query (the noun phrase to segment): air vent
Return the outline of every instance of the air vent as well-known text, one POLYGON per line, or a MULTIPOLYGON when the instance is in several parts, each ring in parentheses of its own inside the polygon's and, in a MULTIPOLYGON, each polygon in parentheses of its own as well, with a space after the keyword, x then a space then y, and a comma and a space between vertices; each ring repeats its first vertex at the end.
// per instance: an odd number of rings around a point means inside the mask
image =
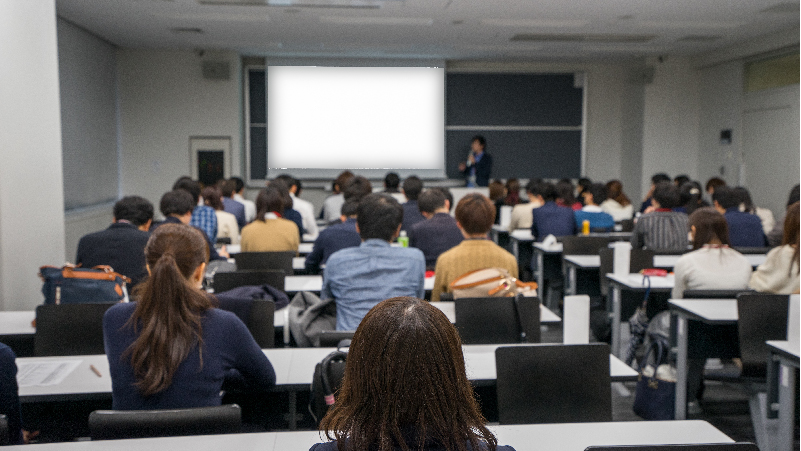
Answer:
POLYGON ((202 29, 201 28, 191 27, 177 27, 169 29, 172 33, 181 34, 202 34, 204 33, 202 29))
POLYGON ((773 13, 790 14, 790 13, 798 15, 801 10, 799 3, 793 2, 783 2, 785 3, 780 3, 762 10, 759 12, 764 13, 773 13))
POLYGON ((654 39, 656 35, 625 35, 603 34, 516 34, 509 41, 534 42, 576 42, 599 43, 645 43, 654 39))
POLYGON ((687 35, 677 40, 677 42, 687 42, 700 43, 713 42, 718 40, 722 38, 721 36, 713 35, 687 35))

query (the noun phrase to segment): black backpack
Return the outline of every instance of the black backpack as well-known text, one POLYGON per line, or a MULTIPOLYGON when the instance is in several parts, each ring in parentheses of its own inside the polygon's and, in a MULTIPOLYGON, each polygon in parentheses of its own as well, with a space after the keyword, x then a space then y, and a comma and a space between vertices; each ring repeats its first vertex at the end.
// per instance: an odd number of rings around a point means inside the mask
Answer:
POLYGON ((335 394, 339 389, 344 376, 347 354, 347 352, 339 350, 332 352, 325 357, 321 362, 316 365, 312 382, 309 404, 309 411, 316 422, 318 424, 328 410, 335 402, 335 394))

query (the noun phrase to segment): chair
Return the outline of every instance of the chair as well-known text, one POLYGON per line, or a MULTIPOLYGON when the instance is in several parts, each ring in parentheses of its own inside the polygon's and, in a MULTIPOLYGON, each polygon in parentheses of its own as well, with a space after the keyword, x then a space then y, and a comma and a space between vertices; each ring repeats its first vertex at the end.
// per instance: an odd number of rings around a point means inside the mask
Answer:
POLYGON ((6 415, 0 414, 0 446, 6 446, 10 444, 9 433, 8 419, 6 415))
POLYGON ((227 291, 241 286, 254 285, 269 285, 278 290, 283 291, 285 286, 285 272, 281 270, 272 269, 274 270, 239 270, 231 272, 219 272, 214 274, 213 283, 214 291, 218 293, 227 291))
POLYGON ((34 356, 63 356, 105 354, 102 325, 103 317, 107 309, 116 303, 82 303, 80 304, 40 305, 36 309, 36 329, 34 337, 34 356))
POLYGON ((284 251, 282 252, 243 252, 235 254, 233 256, 238 270, 283 270, 286 276, 294 274, 292 261, 296 254, 294 251, 284 251))
MULTIPOLYGON (((599 268, 601 288, 601 293, 606 295, 609 291, 608 282, 605 275, 613 272, 614 264, 614 249, 606 247, 601 249, 597 252, 600 257, 600 264, 599 268)), ((650 250, 638 249, 632 249, 630 255, 630 272, 638 272, 644 269, 653 267, 653 260, 654 252, 650 250)))
POLYGON ((262 349, 269 348, 273 348, 275 344, 275 328, 274 324, 275 304, 272 300, 254 299, 245 301, 222 298, 218 298, 219 302, 219 308, 236 314, 245 324, 256 342, 262 349))
POLYGON ((610 241, 610 237, 586 236, 582 236, 567 236, 562 239, 563 249, 562 255, 597 255, 600 249, 607 248, 610 241))
POLYGON ((240 433, 241 429, 241 408, 235 404, 218 406, 165 410, 119 411, 107 410, 98 410, 91 412, 88 422, 91 440, 106 440, 157 437, 240 433))
POLYGON ((630 232, 632 231, 634 227, 634 223, 633 219, 630 219, 626 220, 622 220, 618 222, 621 228, 622 233, 623 232, 630 232))
POLYGON ((507 424, 591 422, 612 420, 610 364, 610 349, 608 344, 593 343, 578 345, 537 345, 500 347, 496 349, 497 395, 499 424, 507 424))
POLYGON ((455 325, 464 344, 498 344, 528 342, 537 344, 540 340, 540 300, 535 297, 526 297, 519 295, 515 297, 460 298, 455 300, 455 325))
POLYGON ((348 347, 350 340, 352 340, 355 331, 346 331, 324 330, 319 335, 319 347, 348 347), (345 342, 347 342, 347 346, 343 346, 345 342))
POLYGON ((666 445, 632 445, 610 446, 591 446, 586 448, 585 451, 708 451, 759 451, 759 449, 754 443, 724 443, 720 444, 688 444, 666 445))
POLYGON ((789 295, 782 295, 758 293, 744 293, 737 296, 738 318, 737 326, 740 346, 740 356, 742 363, 742 377, 765 379, 767 375, 767 362, 770 352, 766 344, 766 340, 786 340, 789 299, 789 295))
POLYGON ((742 293, 752 293, 755 291, 748 289, 698 289, 696 290, 685 290, 683 293, 683 298, 688 299, 731 299, 735 298, 742 293))

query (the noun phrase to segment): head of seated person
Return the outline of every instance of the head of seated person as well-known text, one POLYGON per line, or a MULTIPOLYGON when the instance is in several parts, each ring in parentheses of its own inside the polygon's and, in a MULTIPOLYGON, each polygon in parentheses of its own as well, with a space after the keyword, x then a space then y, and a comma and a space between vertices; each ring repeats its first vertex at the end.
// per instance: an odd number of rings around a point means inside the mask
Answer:
POLYGON ((201 192, 201 185, 196 181, 187 176, 183 176, 177 180, 173 186, 173 190, 180 189, 187 191, 192 197, 196 206, 200 198, 201 192))
POLYGON ((416 201, 418 197, 422 191, 423 187, 423 182, 419 177, 415 176, 410 176, 405 179, 403 183, 402 190, 406 198, 410 201, 416 201))
POLYGON ((390 172, 385 175, 384 181, 384 185, 385 189, 384 192, 391 193, 395 193, 399 192, 400 178, 398 174, 394 172, 390 172))
MULTIPOLYGON (((294 202, 290 195, 290 192, 287 183, 282 179, 275 179, 261 192, 265 192, 267 188, 273 187, 270 191, 270 195, 277 192, 281 199, 282 205, 280 210, 269 210, 266 212, 273 212, 281 215, 284 211, 293 208, 294 202)), ((257 200, 257 211, 259 211, 258 202, 258 197, 257 200)), ((258 217, 264 217, 257 214, 258 217)))
POLYGON ((706 245, 729 245, 729 229, 725 217, 720 213, 711 207, 704 207, 695 210, 689 217, 690 233, 693 249, 699 249, 706 245))
POLYGON ((724 213, 729 210, 738 209, 741 203, 742 198, 734 188, 723 186, 721 186, 716 188, 712 196, 714 206, 717 211, 724 213))
POLYGON ((126 196, 115 203, 113 210, 114 222, 127 222, 144 231, 148 231, 152 222, 154 214, 154 207, 148 200, 138 196, 126 196))
POLYGON ((431 218, 437 213, 449 213, 450 209, 450 204, 444 193, 440 190, 431 188, 423 191, 418 198, 418 207, 422 215, 427 218, 431 218))
POLYGON ((553 183, 547 182, 543 182, 536 184, 532 192, 534 194, 535 198, 540 199, 542 203, 551 202, 555 202, 557 198, 557 192, 556 187, 553 183))
POLYGON ((346 182, 343 191, 343 195, 345 202, 351 201, 359 203, 358 202, 367 195, 372 193, 372 186, 369 180, 362 176, 354 176, 346 182))
POLYGON ((347 360, 344 379, 333 406, 322 420, 320 427, 329 439, 334 439, 347 450, 388 449, 426 449, 432 445, 452 450, 496 448, 497 440, 486 427, 466 373, 460 339, 455 328, 441 311, 425 301, 411 297, 395 297, 379 303, 367 313, 354 334, 347 360))
POLYGON ((175 217, 185 224, 189 224, 195 204, 196 205, 190 193, 182 189, 175 189, 175 190, 165 193, 160 200, 160 212, 166 217, 175 217))
POLYGON ((201 196, 204 200, 204 204, 216 210, 224 210, 224 207, 222 199, 221 191, 217 188, 213 186, 209 186, 204 188, 201 192, 201 196))
POLYGON ((473 193, 465 196, 458 202, 455 212, 455 216, 457 223, 465 238, 485 238, 491 229, 494 223, 496 214, 496 210, 493 203, 486 197, 477 193, 473 193))
POLYGON ((681 201, 680 190, 670 181, 663 181, 655 184, 652 196, 652 206, 656 209, 668 210, 680 206, 681 201))
POLYGON ((391 195, 375 193, 365 196, 359 203, 357 209, 357 229, 363 242, 370 239, 378 239, 390 242, 394 240, 399 234, 403 216, 403 208, 391 195))
POLYGON ((586 187, 582 193, 583 198, 585 206, 597 206, 604 202, 607 198, 607 194, 606 185, 599 183, 592 183, 586 187))
POLYGON ((289 197, 284 185, 278 181, 272 181, 270 185, 260 191, 257 197, 256 202, 257 213, 256 220, 264 222, 267 214, 272 213, 277 215, 281 215, 286 207, 286 198, 289 197))

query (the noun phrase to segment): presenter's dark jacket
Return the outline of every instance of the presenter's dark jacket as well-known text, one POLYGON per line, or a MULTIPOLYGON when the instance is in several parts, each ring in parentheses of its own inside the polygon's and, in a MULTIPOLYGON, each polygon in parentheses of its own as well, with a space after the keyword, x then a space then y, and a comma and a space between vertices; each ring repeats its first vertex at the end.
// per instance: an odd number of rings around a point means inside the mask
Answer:
POLYGON ((134 224, 123 222, 118 222, 112 224, 105 230, 86 235, 80 239, 77 251, 76 264, 80 264, 85 268, 91 268, 98 265, 109 265, 117 272, 131 278, 131 287, 137 284, 147 276, 144 249, 151 234, 140 230, 134 224))
POLYGON ((361 243, 361 238, 359 234, 356 230, 356 218, 348 218, 345 222, 328 226, 319 235, 314 243, 312 251, 307 257, 305 261, 305 267, 308 272, 313 273, 319 273, 321 265, 326 263, 331 254, 341 249, 352 247, 358 247, 361 243))
POLYGON ((725 210, 725 216, 729 230, 730 247, 764 247, 768 245, 759 217, 753 214, 738 211, 736 207, 725 210))
MULTIPOLYGON (((492 156, 485 151, 479 161, 475 163, 476 183, 477 186, 484 187, 488 186, 491 175, 493 161, 492 156)), ((463 172, 465 179, 469 179, 472 166, 468 166, 463 172)))
POLYGON ((10 444, 22 444, 21 429, 21 421, 20 404, 18 394, 18 387, 16 378, 17 372, 17 367, 15 361, 16 357, 12 349, 4 344, 0 343, 0 414, 7 416, 8 426, 8 437, 10 444))
POLYGON ((540 207, 532 210, 533 220, 531 230, 535 242, 541 242, 546 236, 550 234, 556 237, 574 235, 576 231, 575 216, 573 210, 569 207, 558 206, 554 201, 549 201, 540 207))
POLYGON ((439 255, 462 242, 463 236, 456 223, 455 219, 447 213, 437 213, 428 219, 414 225, 409 232, 409 246, 419 248, 423 253, 425 257, 427 269, 432 269, 436 266, 436 262, 439 255))

